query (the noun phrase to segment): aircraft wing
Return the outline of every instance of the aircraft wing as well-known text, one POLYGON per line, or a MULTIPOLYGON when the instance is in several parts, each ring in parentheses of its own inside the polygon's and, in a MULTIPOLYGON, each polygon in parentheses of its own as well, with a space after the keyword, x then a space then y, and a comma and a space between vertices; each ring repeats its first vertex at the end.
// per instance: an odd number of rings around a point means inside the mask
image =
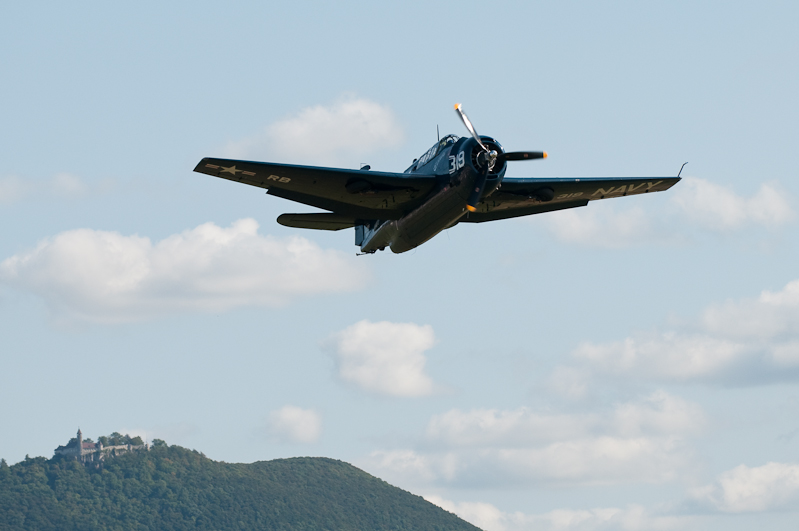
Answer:
POLYGON ((314 213, 312 218, 306 218, 301 214, 281 216, 283 224, 308 228, 324 228, 330 230, 352 226, 357 219, 398 219, 421 204, 438 182, 434 175, 407 174, 293 165, 213 158, 203 158, 194 171, 266 189, 268 194, 329 211, 336 215, 332 217, 314 213))
POLYGON ((616 177, 602 178, 591 177, 587 178, 505 178, 502 182, 500 188, 478 205, 476 212, 468 213, 459 222, 483 222, 529 215, 564 209, 586 206, 589 201, 649 193, 667 190, 679 181, 680 177, 616 177))

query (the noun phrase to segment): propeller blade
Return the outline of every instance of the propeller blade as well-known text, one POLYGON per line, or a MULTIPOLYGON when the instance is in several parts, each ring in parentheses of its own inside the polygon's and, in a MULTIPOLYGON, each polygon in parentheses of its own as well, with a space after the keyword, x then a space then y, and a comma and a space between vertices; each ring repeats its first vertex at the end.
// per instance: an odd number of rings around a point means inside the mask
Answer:
POLYGON ((479 202, 483 193, 486 184, 487 176, 487 171, 482 171, 475 181, 473 190, 472 189, 468 198, 466 208, 471 212, 476 212, 476 206, 479 202))
POLYGON ((547 152, 538 152, 518 151, 516 152, 512 152, 500 153, 498 156, 498 160, 517 161, 539 159, 547 158, 547 152))
POLYGON ((460 103, 454 105, 454 107, 459 116, 467 129, 482 148, 484 151, 489 152, 488 148, 484 145, 471 122, 466 115, 462 110, 460 103))

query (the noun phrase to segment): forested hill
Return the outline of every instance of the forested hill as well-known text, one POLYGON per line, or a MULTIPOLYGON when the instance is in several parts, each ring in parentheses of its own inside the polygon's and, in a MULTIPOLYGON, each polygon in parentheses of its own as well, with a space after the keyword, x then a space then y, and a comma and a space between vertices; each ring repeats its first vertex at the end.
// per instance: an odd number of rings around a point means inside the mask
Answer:
POLYGON ((0 465, 0 529, 5 531, 72 530, 157 530, 161 531, 204 530, 224 531, 287 530, 399 530, 473 531, 477 528, 417 496, 390 485, 344 462, 325 458, 294 458, 244 464, 217 463, 199 453, 176 446, 159 446, 148 452, 132 453, 106 460, 102 467, 85 466, 73 460, 63 459, 28 458, 10 467, 3 461, 0 465))

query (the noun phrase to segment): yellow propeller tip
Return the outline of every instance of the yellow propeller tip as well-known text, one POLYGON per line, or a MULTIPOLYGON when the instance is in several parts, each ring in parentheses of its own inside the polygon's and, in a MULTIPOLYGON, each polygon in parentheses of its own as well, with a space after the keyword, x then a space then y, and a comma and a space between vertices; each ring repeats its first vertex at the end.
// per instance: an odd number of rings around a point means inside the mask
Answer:
POLYGON ((543 158, 547 158, 548 157, 548 153, 546 152, 543 153, 543 158))
POLYGON ((476 211, 476 207, 469 205, 466 206, 466 207, 470 212, 474 212, 476 211))
POLYGON ((461 106, 461 104, 460 103, 456 103, 454 106, 454 107, 456 110, 460 108, 461 106))

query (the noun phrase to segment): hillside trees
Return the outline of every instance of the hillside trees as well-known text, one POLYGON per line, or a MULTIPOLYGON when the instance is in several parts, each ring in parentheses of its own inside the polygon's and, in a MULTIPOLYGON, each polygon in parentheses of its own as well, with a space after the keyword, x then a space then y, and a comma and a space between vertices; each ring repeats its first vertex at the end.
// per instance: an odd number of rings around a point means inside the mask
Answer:
POLYGON ((0 465, 0 529, 11 531, 100 530, 158 529, 166 531, 241 530, 351 530, 400 531, 411 530, 450 531, 473 531, 477 528, 416 496, 388 484, 344 462, 325 458, 297 458, 242 464, 217 463, 197 452, 164 443, 156 445, 148 452, 135 452, 108 459, 100 466, 85 466, 71 458, 28 458, 10 467, 0 465))

